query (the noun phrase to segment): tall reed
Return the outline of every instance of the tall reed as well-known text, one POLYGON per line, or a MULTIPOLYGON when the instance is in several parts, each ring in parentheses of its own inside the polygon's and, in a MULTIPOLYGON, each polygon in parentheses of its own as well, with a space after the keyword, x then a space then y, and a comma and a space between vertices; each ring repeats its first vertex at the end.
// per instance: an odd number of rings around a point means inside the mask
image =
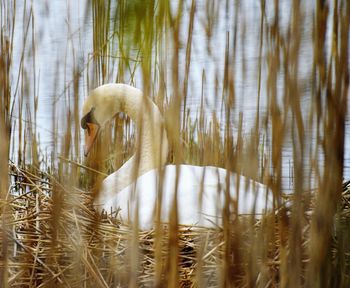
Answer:
MULTIPOLYGON (((35 33, 38 21, 34 17, 34 6, 26 3, 23 8, 23 43, 21 59, 12 59, 15 19, 16 1, 0 4, 1 29, 0 44, 0 176, 1 249, 0 266, 1 287, 19 286, 24 287, 126 287, 150 286, 189 287, 198 286, 219 287, 349 287, 349 185, 343 185, 345 141, 348 112, 350 3, 344 0, 329 2, 319 0, 312 5, 299 1, 260 1, 255 26, 250 22, 242 1, 181 0, 177 1, 107 0, 88 1, 86 15, 92 19, 92 51, 87 51, 88 59, 84 67, 78 64, 64 76, 73 78, 65 87, 54 87, 52 92, 65 91, 53 101, 52 129, 54 146, 50 155, 43 155, 38 137, 39 80, 36 48, 41 44, 35 33), (164 117, 170 148, 167 163, 218 166, 264 183, 270 189, 274 199, 272 212, 260 218, 253 215, 239 216, 237 210, 240 200, 234 201, 229 195, 230 177, 226 179, 226 201, 223 213, 223 227, 212 229, 178 226, 178 212, 186 208, 178 206, 176 191, 169 226, 156 224, 152 231, 142 231, 119 222, 116 210, 99 215, 91 205, 105 176, 118 169, 142 144, 137 137, 144 127, 135 127, 128 115, 120 114, 104 128, 91 154, 87 159, 82 156, 81 106, 86 93, 97 86, 109 82, 122 82, 136 86, 157 104, 164 117), (292 191, 285 192, 286 152, 291 164, 292 191), (259 38, 257 47, 251 47, 250 38, 255 28, 259 38), (11 80, 13 60, 20 62, 18 74, 11 80), (253 100, 254 109, 244 111, 242 102, 253 100), (17 147, 18 154, 9 158, 11 147, 17 147), (250 95, 250 83, 254 83, 256 95, 250 95), (284 12, 285 5, 290 8, 290 15, 284 12), (198 59, 203 49, 206 59, 198 59), (248 57, 253 49, 254 62, 248 57), (34 81, 29 81, 27 75, 33 75, 34 81), (305 53, 312 56, 307 63, 305 53), (247 119, 253 119, 247 129, 247 119), (63 131, 62 142, 58 130, 63 131)), ((240 187, 238 180, 236 189, 243 193, 246 187, 240 187)), ((159 208, 154 219, 160 220, 159 208)))
POLYGON ((13 105, 11 97, 11 84, 10 80, 11 76, 10 72, 11 70, 12 51, 13 39, 13 33, 15 18, 14 14, 11 12, 13 8, 11 4, 5 4, 0 6, 0 21, 1 25, 0 36, 0 136, 1 140, 0 147, 0 196, 1 226, 2 227, 0 236, 1 240, 1 246, 2 264, 0 270, 1 287, 8 287, 8 279, 12 276, 8 274, 9 262, 9 255, 8 250, 9 244, 8 233, 12 227, 8 221, 11 216, 7 204, 9 183, 8 178, 8 169, 10 145, 11 134, 12 114, 13 105))

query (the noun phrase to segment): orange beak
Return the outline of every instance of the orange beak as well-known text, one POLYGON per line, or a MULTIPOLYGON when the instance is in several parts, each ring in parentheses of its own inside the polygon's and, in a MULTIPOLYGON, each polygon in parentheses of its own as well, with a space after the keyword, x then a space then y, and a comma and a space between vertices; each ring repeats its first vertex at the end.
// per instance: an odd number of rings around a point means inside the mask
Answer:
POLYGON ((85 141, 84 156, 86 157, 91 149, 97 137, 97 135, 99 130, 99 126, 98 124, 90 123, 86 123, 87 127, 85 131, 85 141))

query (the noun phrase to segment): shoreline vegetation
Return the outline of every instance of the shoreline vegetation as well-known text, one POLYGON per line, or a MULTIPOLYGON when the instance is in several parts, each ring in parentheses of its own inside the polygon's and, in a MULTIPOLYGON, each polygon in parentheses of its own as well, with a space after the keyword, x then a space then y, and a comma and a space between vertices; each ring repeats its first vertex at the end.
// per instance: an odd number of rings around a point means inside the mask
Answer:
MULTIPOLYGON (((41 97, 38 93, 40 82, 37 49, 39 45, 34 3, 26 2, 19 13, 19 4, 15 0, 0 4, 0 224, 0 287, 202 287, 350 287, 350 225, 350 182, 343 182, 346 123, 348 117, 350 1, 340 0, 328 2, 319 0, 311 8, 296 0, 290 2, 290 15, 282 15, 280 5, 286 5, 283 1, 259 1, 259 46, 256 53, 256 79, 257 93, 252 128, 245 130, 246 111, 239 111, 238 74, 249 78, 245 51, 248 25, 240 2, 195 0, 161 1, 119 0, 88 1, 85 12, 87 21, 91 19, 93 44, 85 66, 81 67, 76 55, 72 52, 75 61, 63 93, 57 93, 61 87, 53 87, 52 120, 47 125, 52 135, 50 152, 44 151, 38 130, 38 114, 41 97), (135 152, 135 127, 127 115, 121 114, 107 124, 90 156, 85 159, 81 150, 83 137, 80 125, 82 92, 108 82, 123 82, 140 87, 146 96, 153 99, 164 116, 170 147, 168 162, 173 164, 214 165, 247 176, 268 186, 274 197, 274 211, 257 219, 252 215, 238 216, 228 203, 222 227, 214 229, 176 225, 176 212, 168 225, 156 224, 152 231, 140 231, 118 221, 118 210, 99 215, 93 208, 92 202, 104 177, 117 169, 135 152), (205 31, 204 43, 209 56, 214 54, 216 33, 225 33, 223 65, 217 65, 213 81, 205 69, 194 78, 193 60, 197 48, 194 43, 198 25, 205 31), (293 189, 287 194, 283 192, 284 154, 286 143, 290 143, 290 179, 293 189), (194 112, 191 102, 193 79, 201 79, 201 97, 194 112), (17 30, 19 23, 23 26, 22 55, 13 54, 17 30), (213 82, 215 107, 208 112, 206 87, 213 82), (300 62, 306 40, 311 57, 309 64, 300 62), (218 24, 222 17, 231 30, 222 32, 218 24), (309 65, 306 75, 300 72, 303 65, 309 65), (14 71, 14 62, 20 63, 18 71, 14 71), (266 95, 266 108, 262 103, 262 95, 266 95), (237 71, 237 62, 241 63, 241 71, 237 71)), ((43 11, 53 13, 48 2, 43 11)))

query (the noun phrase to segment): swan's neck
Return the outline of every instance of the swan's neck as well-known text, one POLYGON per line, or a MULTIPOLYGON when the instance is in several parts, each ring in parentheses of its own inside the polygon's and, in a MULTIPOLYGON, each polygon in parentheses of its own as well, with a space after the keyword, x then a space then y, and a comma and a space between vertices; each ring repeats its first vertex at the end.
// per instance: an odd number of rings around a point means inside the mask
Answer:
POLYGON ((168 151, 168 143, 163 121, 162 117, 158 108, 151 100, 143 96, 142 92, 138 89, 127 86, 111 86, 111 88, 116 89, 115 93, 109 94, 112 97, 105 102, 112 101, 111 106, 115 108, 114 114, 121 111, 125 112, 134 122, 136 126, 137 135, 136 148, 135 146, 136 153, 115 173, 118 180, 118 191, 133 183, 137 178, 148 171, 159 167, 165 164, 168 151))

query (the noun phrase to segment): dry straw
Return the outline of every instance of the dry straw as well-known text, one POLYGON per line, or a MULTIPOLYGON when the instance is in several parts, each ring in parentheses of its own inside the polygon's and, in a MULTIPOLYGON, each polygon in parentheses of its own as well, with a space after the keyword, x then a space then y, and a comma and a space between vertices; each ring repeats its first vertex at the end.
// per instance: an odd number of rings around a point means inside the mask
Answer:
MULTIPOLYGON (((155 274, 155 246, 161 246, 161 269, 159 281, 164 285, 168 282, 169 248, 169 229, 167 225, 162 226, 162 236, 161 243, 156 243, 155 230, 139 233, 137 252, 139 261, 138 266, 138 271, 132 271, 130 265, 130 242, 134 236, 132 229, 120 223, 116 216, 106 215, 98 217, 91 204, 91 195, 83 191, 62 186, 52 175, 33 169, 21 169, 12 164, 9 168, 11 181, 10 194, 6 202, 9 211, 6 224, 12 227, 8 232, 8 258, 9 286, 40 287, 54 286, 59 287, 110 287, 126 286, 131 280, 132 275, 137 275, 136 285, 154 286, 156 281, 155 274), (58 216, 57 211, 58 198, 62 207, 58 216)), ((209 229, 194 227, 179 227, 178 241, 179 251, 178 257, 179 267, 179 286, 184 287, 196 286, 200 283, 206 286, 219 286, 223 263, 223 255, 225 245, 223 231, 219 229, 209 229)), ((261 223, 257 222, 254 229, 257 233, 261 233, 261 223)), ((277 266, 271 258, 270 269, 275 270, 277 266)), ((246 242, 241 249, 246 249, 250 246, 246 242)), ((244 275, 241 275, 243 284, 244 275)))
POLYGON ((54 91, 52 125, 52 154, 46 155, 41 151, 37 127, 38 106, 41 100, 37 93, 40 86, 37 66, 39 39, 35 38, 35 7, 28 0, 19 14, 16 1, 2 1, 0 5, 0 234, 0 287, 143 287, 350 287, 350 225, 349 182, 343 184, 345 126, 348 115, 350 0, 316 1, 310 12, 307 1, 260 1, 259 44, 257 51, 257 95, 253 129, 244 132, 245 114, 239 110, 238 75, 245 80, 249 78, 245 53, 248 23, 242 9, 243 1, 187 1, 93 0, 88 2, 88 16, 91 10, 93 46, 87 65, 67 72, 74 79, 60 92, 54 91), (80 81, 83 77, 89 89, 107 82, 125 82, 142 88, 145 96, 153 99, 163 114, 170 144, 169 163, 178 164, 214 165, 243 174, 268 185, 274 196, 274 212, 258 220, 252 215, 238 217, 226 204, 222 228, 212 229, 178 226, 176 202, 169 225, 156 224, 152 231, 140 231, 119 222, 117 210, 98 216, 91 204, 100 183, 106 175, 120 167, 135 150, 135 128, 127 116, 119 115, 114 122, 108 124, 98 141, 92 157, 81 163, 80 107, 82 102, 80 81), (205 31, 204 42, 208 57, 215 59, 215 33, 224 33, 223 65, 216 65, 213 76, 204 69, 194 79, 201 79, 201 97, 198 110, 190 110, 193 69, 197 26, 205 31), (287 196, 283 194, 284 151, 291 150, 293 193, 287 196), (23 36, 19 59, 13 59, 15 24, 22 20, 23 36), (206 110, 207 87, 213 87, 214 109, 206 110), (290 2, 289 21, 280 21, 286 14, 282 7, 290 2), (301 62, 305 46, 310 54, 309 65, 301 62), (230 31, 219 31, 218 22, 223 18, 230 31), (63 137, 59 137, 58 125, 67 127, 63 137), (13 71, 13 61, 19 64, 19 71, 13 71), (63 116, 58 112, 61 106, 67 107, 63 116), (307 75, 301 74, 303 65, 307 66, 307 75), (113 143, 103 150, 102 143, 113 143), (262 107, 264 93, 267 107, 262 107), (311 183, 320 188, 311 190, 311 183))
MULTIPOLYGON (((168 271, 170 263, 169 244, 169 225, 161 225, 162 234, 161 241, 155 236, 156 230, 138 232, 138 271, 133 271, 130 263, 131 251, 130 243, 135 236, 132 228, 119 222, 117 215, 97 215, 91 204, 91 195, 76 188, 66 187, 59 182, 51 175, 32 168, 22 169, 11 163, 9 168, 11 184, 6 202, 8 209, 6 220, 7 228, 8 282, 9 287, 125 287, 132 281, 131 277, 137 276, 136 282, 137 286, 154 287, 157 283, 166 286, 170 282, 168 271), (160 249, 160 255, 157 260, 156 248, 160 249), (62 207, 57 214, 58 203, 62 207), (155 272, 158 264, 161 271, 155 272)), ((243 233, 238 235, 232 230, 231 239, 236 239, 239 243, 237 252, 240 257, 239 267, 232 267, 240 273, 235 275, 235 283, 238 288, 264 283, 269 287, 278 286, 283 262, 283 253, 292 253, 288 244, 290 237, 288 230, 289 220, 279 218, 282 216, 270 216, 252 223, 250 217, 241 217, 239 224, 243 233), (259 243, 267 238, 268 247, 262 251, 259 243)), ((179 249, 178 256, 178 279, 179 287, 195 287, 200 286, 213 287, 222 286, 225 269, 225 256, 226 250, 225 231, 221 229, 211 229, 195 227, 179 227, 177 240, 179 249)), ((337 231, 335 238, 345 242, 343 230, 349 220, 349 183, 344 183, 343 203, 337 218, 337 231)), ((311 216, 307 216, 303 219, 302 246, 309 246, 311 216)), ((332 261, 341 261, 341 257, 348 257, 339 253, 337 242, 333 240, 332 261)), ((306 267, 311 258, 305 253, 302 257, 302 267, 306 267)))

